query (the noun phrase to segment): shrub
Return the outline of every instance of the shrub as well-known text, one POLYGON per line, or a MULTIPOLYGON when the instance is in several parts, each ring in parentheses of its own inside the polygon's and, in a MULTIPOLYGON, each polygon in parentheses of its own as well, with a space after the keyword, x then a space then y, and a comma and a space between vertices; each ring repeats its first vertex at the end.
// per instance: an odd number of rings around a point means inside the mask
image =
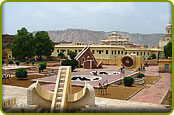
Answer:
POLYGON ((137 78, 141 78, 146 76, 142 73, 138 73, 137 78))
POLYGON ((43 62, 39 64, 41 70, 42 70, 46 69, 47 63, 45 62, 43 62))
POLYGON ((78 61, 74 59, 72 60, 66 60, 62 62, 62 66, 71 66, 72 70, 73 71, 76 67, 77 69, 78 63, 78 61))
POLYGON ((129 76, 131 77, 126 77, 123 79, 124 83, 124 85, 129 87, 132 86, 133 82, 134 84, 134 80, 133 77, 129 76))
POLYGON ((64 54, 65 53, 61 52, 58 54, 58 57, 62 58, 60 59, 64 58, 64 54))
POLYGON ((27 73, 26 69, 22 68, 18 68, 17 70, 16 68, 15 75, 16 77, 22 79, 23 78, 27 78, 27 73))
POLYGON ((16 60, 15 63, 18 67, 20 63, 20 61, 18 60, 16 60))
POLYGON ((151 59, 156 59, 157 58, 155 54, 152 54, 151 57, 151 59))
POLYGON ((28 59, 26 62, 27 66, 30 62, 28 59))
POLYGON ((2 64, 6 63, 5 62, 4 58, 3 60, 2 58, 2 64))
POLYGON ((32 65, 34 65, 35 61, 32 61, 32 65))
POLYGON ((8 64, 12 65, 10 64, 14 64, 13 61, 14 60, 9 60, 8 63, 8 64))

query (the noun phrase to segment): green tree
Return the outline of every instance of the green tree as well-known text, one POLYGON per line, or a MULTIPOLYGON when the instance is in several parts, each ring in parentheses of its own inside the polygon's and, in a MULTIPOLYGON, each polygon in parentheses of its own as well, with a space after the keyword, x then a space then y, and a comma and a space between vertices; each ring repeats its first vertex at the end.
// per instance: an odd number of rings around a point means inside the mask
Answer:
POLYGON ((69 55, 71 59, 74 59, 76 57, 77 53, 72 51, 70 51, 66 54, 69 55))
POLYGON ((166 58, 171 57, 172 57, 172 42, 170 42, 165 46, 164 47, 164 53, 166 58))
POLYGON ((34 40, 36 44, 35 47, 36 45, 36 55, 41 59, 42 59, 42 55, 46 56, 50 56, 54 49, 54 43, 51 41, 49 36, 47 32, 45 31, 39 31, 41 32, 37 32, 35 35, 35 40, 34 40))
POLYGON ((78 61, 74 59, 70 60, 65 60, 63 61, 61 66, 71 66, 73 72, 74 70, 75 69, 76 69, 78 65, 78 61))
POLYGON ((152 54, 149 58, 148 56, 148 60, 155 59, 156 59, 156 55, 154 54, 152 54))
POLYGON ((61 60, 64 56, 64 53, 62 52, 61 51, 58 55, 59 58, 60 56, 61 60))
POLYGON ((33 39, 34 40, 32 33, 29 33, 26 28, 23 27, 22 29, 17 31, 17 35, 15 37, 12 45, 11 46, 12 55, 16 58, 21 59, 25 59, 26 57, 31 58, 33 56, 35 56, 35 51, 36 51, 34 43, 33 39))

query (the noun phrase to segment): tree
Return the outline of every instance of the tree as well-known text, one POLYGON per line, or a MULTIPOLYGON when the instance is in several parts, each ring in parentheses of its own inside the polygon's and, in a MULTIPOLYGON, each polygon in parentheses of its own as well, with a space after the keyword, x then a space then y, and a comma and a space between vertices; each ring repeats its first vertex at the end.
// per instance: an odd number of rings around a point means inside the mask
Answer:
POLYGON ((165 46, 164 47, 164 53, 166 58, 171 57, 172 57, 172 42, 170 42, 165 46))
POLYGON ((70 51, 66 54, 69 55, 71 59, 74 59, 76 57, 77 53, 72 51, 70 51))
POLYGON ((42 61, 42 55, 46 56, 50 56, 54 49, 54 43, 51 41, 49 36, 47 32, 45 31, 39 31, 41 32, 37 32, 35 35, 35 40, 34 40, 36 44, 35 47, 36 45, 36 54, 42 61))
POLYGON ((64 53, 62 52, 61 51, 58 55, 59 58, 60 56, 61 60, 64 56, 64 53))
POLYGON ((67 60, 63 61, 61 66, 71 66, 72 70, 73 71, 76 67, 77 69, 78 63, 78 61, 74 59, 70 60, 67 60))
POLYGON ((36 52, 34 41, 33 41, 34 39, 32 33, 29 33, 26 28, 23 27, 22 29, 17 31, 17 35, 15 37, 12 45, 11 46, 12 55, 16 58, 20 59, 24 59, 24 61, 26 57, 31 58, 33 56, 35 56, 35 50, 36 52))
POLYGON ((151 59, 156 59, 156 55, 154 54, 152 54, 151 57, 151 59))

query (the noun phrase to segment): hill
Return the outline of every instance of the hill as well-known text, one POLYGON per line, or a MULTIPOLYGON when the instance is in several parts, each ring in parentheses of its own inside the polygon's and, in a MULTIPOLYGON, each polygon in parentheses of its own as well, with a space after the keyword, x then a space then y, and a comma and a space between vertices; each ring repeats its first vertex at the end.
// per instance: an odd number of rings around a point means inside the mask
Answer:
MULTIPOLYGON (((82 29, 68 29, 66 30, 60 30, 52 31, 48 31, 48 33, 52 41, 57 42, 61 41, 62 40, 73 42, 82 42, 92 44, 97 44, 101 43, 101 40, 108 37, 111 33, 111 32, 98 31, 94 31, 82 29)), ((152 46, 154 45, 158 45, 160 39, 162 38, 163 34, 147 34, 131 33, 118 31, 116 32, 124 38, 127 38, 135 44, 142 44, 152 46)))

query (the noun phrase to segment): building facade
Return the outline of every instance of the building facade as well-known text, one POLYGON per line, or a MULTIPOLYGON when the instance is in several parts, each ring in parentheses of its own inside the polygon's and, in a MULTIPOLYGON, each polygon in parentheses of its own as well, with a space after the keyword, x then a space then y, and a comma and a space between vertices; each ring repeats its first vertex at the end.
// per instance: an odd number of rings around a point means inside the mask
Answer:
POLYGON ((167 24, 166 28, 166 32, 163 37, 159 42, 159 47, 163 47, 169 43, 170 42, 172 42, 172 24, 168 23, 170 24, 167 24))
POLYGON ((106 39, 101 40, 104 45, 118 45, 129 46, 133 45, 133 42, 131 42, 130 43, 129 38, 122 38, 121 35, 116 34, 116 32, 112 32, 110 36, 109 34, 109 37, 106 39))
MULTIPOLYGON (((146 60, 153 54, 155 54, 157 57, 157 59, 161 58, 163 55, 163 48, 154 48, 134 47, 117 46, 115 45, 89 45, 90 49, 94 56, 97 61, 97 62, 102 61, 103 61, 103 64, 117 64, 117 59, 118 55, 124 56, 125 55, 132 53, 136 54, 137 56, 141 56, 146 60)), ((54 52, 53 50, 52 56, 57 57, 59 52, 64 52, 65 56, 70 50, 78 53, 85 47, 87 46, 83 45, 55 45, 54 52)))
POLYGON ((12 59, 12 53, 10 49, 10 48, 12 44, 14 39, 14 35, 12 35, 4 34, 6 35, 2 35, 2 58, 4 59, 8 57, 8 59, 12 59))

